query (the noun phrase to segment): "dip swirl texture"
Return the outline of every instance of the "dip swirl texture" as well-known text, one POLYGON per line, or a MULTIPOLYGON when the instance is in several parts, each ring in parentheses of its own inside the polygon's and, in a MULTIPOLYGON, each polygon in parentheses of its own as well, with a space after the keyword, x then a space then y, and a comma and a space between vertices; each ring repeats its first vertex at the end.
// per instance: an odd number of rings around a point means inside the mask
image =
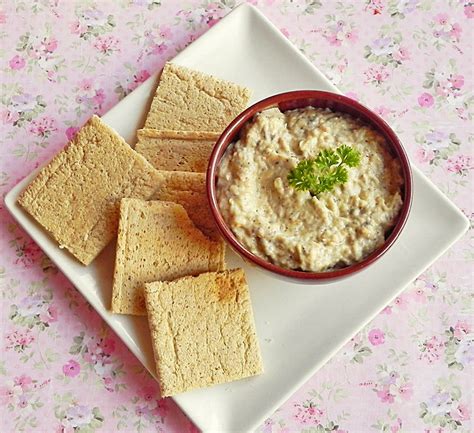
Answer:
POLYGON ((386 232, 395 225, 402 204, 401 191, 403 183, 399 161, 387 151, 385 140, 377 131, 351 116, 326 109, 308 107, 282 112, 275 108, 261 112, 245 125, 238 140, 230 146, 223 157, 218 170, 217 199, 222 216, 241 244, 254 254, 272 263, 285 268, 316 272, 331 270, 359 262, 384 243, 386 232), (287 175, 301 160, 315 157, 322 149, 335 149, 343 143, 361 152, 360 166, 348 169, 348 181, 314 198, 308 191, 297 191, 288 184, 287 175))

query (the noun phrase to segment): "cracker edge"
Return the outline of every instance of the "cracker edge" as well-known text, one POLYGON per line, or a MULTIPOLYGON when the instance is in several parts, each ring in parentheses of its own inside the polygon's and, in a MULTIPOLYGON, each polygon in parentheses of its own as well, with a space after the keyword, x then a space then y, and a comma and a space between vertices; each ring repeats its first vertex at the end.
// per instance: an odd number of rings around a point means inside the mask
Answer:
POLYGON ((117 238, 116 254, 115 257, 112 290, 112 296, 110 310, 112 313, 119 314, 133 314, 128 312, 123 311, 122 293, 124 272, 124 265, 118 270, 117 265, 119 256, 121 250, 118 247, 119 237, 123 234, 126 243, 128 234, 127 228, 128 226, 128 206, 126 206, 127 199, 121 199, 119 213, 119 224, 117 238))
POLYGON ((188 141, 197 140, 217 140, 221 134, 215 132, 207 131, 185 131, 167 130, 165 129, 161 130, 149 128, 145 128, 137 130, 137 136, 139 140, 142 137, 152 138, 173 139, 180 139, 188 141))

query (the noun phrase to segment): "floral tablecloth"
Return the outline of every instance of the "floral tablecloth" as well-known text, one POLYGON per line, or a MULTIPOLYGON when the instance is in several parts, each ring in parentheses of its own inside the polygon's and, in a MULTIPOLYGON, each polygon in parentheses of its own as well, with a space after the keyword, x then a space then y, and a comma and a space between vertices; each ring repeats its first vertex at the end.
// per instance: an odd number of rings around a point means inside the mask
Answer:
MULTIPOLYGON (((417 166, 468 215, 472 218, 471 159, 474 4, 468 0, 289 1, 262 0, 254 2, 306 56, 349 96, 367 104, 387 120, 399 134, 417 166)), ((0 189, 3 195, 28 173, 59 150, 92 113, 104 113, 167 61, 231 10, 239 2, 228 0, 222 2, 154 0, 4 0, 0 5, 1 135, 0 189)), ((34 243, 11 219, 1 204, 0 282, 2 295, 0 341, 0 432, 156 432, 177 433, 198 431, 170 399, 156 400, 157 386, 134 357, 34 243)), ((260 433, 319 432, 472 432, 474 341, 472 315, 472 284, 470 236, 465 236, 348 344, 259 428, 260 433)))

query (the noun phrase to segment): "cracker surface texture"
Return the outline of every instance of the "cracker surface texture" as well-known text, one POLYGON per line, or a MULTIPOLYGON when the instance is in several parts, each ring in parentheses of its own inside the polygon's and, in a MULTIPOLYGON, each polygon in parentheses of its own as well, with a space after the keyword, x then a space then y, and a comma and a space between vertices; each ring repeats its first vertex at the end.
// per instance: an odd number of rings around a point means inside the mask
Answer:
POLYGON ((111 310, 115 313, 142 315, 146 314, 144 299, 144 284, 153 281, 166 281, 189 275, 196 275, 204 272, 224 269, 224 242, 212 242, 196 228, 181 205, 175 203, 158 201, 147 201, 136 199, 122 199, 120 207, 120 217, 113 283, 111 310))
POLYGON ((251 93, 249 89, 231 82, 227 81, 171 63, 167 63, 164 68, 145 123, 145 128, 174 130, 179 131, 208 131, 221 133, 234 117, 245 109, 250 99, 251 93))
POLYGON ((214 145, 219 137, 217 133, 188 132, 147 129, 142 129, 137 132, 138 141, 134 149, 144 156, 155 168, 160 170, 177 171, 202 172, 206 171, 210 155, 214 145))
POLYGON ((263 367, 253 317, 249 291, 242 268, 218 272, 210 272, 194 277, 186 277, 170 282, 155 282, 146 284, 146 299, 149 324, 162 396, 169 396, 190 390, 244 378, 262 373, 263 367))
POLYGON ((19 197, 18 202, 36 221, 42 225, 59 244, 61 248, 65 248, 81 262, 86 265, 90 264, 106 245, 110 242, 117 232, 120 199, 126 197, 149 198, 155 188, 158 177, 158 173, 144 157, 136 152, 111 128, 101 121, 99 117, 93 116, 80 130, 67 146, 55 156, 49 164, 41 170, 37 176, 19 197))
POLYGON ((206 177, 204 173, 160 171, 155 190, 151 197, 152 200, 159 200, 175 202, 183 206, 191 219, 198 228, 207 236, 214 240, 222 240, 220 235, 209 206, 206 190, 206 177))

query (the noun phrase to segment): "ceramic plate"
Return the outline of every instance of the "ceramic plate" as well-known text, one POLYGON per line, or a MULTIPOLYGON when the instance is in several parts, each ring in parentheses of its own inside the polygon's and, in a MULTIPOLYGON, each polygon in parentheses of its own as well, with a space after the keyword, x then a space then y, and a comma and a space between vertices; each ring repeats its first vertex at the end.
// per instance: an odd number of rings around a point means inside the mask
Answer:
MULTIPOLYGON (((247 273, 265 371, 261 376, 183 394, 175 397, 177 403, 199 428, 206 432, 244 432, 253 430, 321 367, 337 350, 396 296, 417 276, 458 239, 467 228, 467 221, 459 210, 438 191, 418 170, 414 167, 414 197, 412 211, 403 233, 390 251, 368 269, 342 282, 329 285, 297 285, 279 280, 248 265, 228 250, 228 267, 243 266, 247 273)), ((175 58, 174 62, 250 87, 254 91, 253 102, 273 94, 296 89, 316 89, 339 92, 254 6, 241 5, 175 58)), ((6 195, 6 205, 13 216, 63 272, 151 373, 155 374, 149 334, 145 318, 109 314, 107 310, 110 302, 115 245, 110 245, 90 266, 84 267, 62 250, 16 204, 17 196, 33 178, 33 172, 6 195)), ((135 143, 135 131, 142 125, 157 79, 158 72, 119 103, 102 118, 131 144, 135 143)))

